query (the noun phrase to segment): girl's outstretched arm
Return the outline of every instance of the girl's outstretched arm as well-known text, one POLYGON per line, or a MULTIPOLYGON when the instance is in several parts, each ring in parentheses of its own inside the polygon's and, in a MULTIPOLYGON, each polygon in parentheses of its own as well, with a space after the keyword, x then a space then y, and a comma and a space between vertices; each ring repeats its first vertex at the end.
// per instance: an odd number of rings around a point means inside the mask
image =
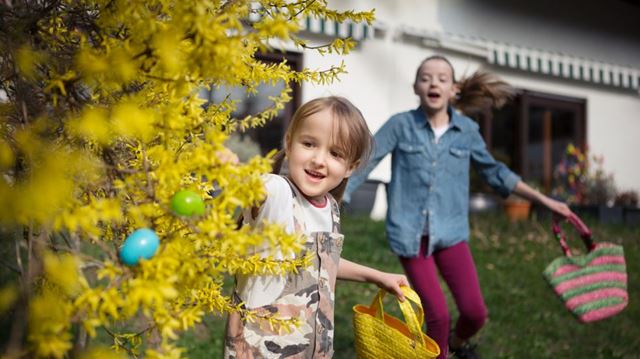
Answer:
POLYGON ((383 272, 372 268, 349 261, 345 259, 341 258, 339 264, 337 276, 338 279, 345 280, 374 283, 379 287, 397 296, 401 301, 405 300, 404 296, 400 287, 401 285, 409 286, 409 283, 405 275, 392 273, 383 272))
POLYGON ((524 181, 519 181, 513 191, 516 194, 532 201, 538 202, 546 207, 553 212, 560 215, 565 218, 571 215, 572 212, 568 206, 564 203, 553 199, 541 193, 528 185, 524 181))

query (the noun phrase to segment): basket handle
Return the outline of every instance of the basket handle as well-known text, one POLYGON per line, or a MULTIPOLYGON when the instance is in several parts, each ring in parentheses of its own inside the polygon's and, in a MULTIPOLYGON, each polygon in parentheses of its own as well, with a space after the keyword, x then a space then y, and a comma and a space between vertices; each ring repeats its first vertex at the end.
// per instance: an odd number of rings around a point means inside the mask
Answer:
MULTIPOLYGON (((575 228, 589 252, 595 249, 595 244, 593 241, 591 231, 578 216, 573 213, 566 217, 566 221, 570 223, 575 228)), ((571 252, 566 242, 566 236, 561 227, 560 224, 561 217, 555 214, 553 216, 552 230, 560 244, 563 252, 566 257, 571 257, 571 252)))
MULTIPOLYGON (((403 303, 398 300, 399 306, 409 330, 414 337, 419 346, 425 348, 427 347, 422 330, 422 326, 424 319, 424 312, 419 295, 408 286, 400 286, 406 299, 403 303), (417 315, 412 305, 410 302, 413 302, 417 308, 417 315)), ((375 310, 377 318, 384 321, 384 310, 382 300, 387 292, 383 289, 380 289, 372 302, 371 307, 375 310)))

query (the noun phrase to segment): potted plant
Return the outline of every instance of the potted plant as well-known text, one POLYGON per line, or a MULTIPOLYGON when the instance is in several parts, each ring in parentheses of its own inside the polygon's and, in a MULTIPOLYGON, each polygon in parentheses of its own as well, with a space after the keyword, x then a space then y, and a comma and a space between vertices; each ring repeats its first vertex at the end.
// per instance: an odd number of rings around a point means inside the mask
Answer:
POLYGON ((623 223, 623 208, 615 205, 616 189, 613 175, 606 173, 603 166, 604 157, 593 155, 589 157, 586 150, 582 151, 571 144, 569 144, 562 160, 556 167, 554 171, 555 186, 553 192, 553 196, 565 201, 569 204, 574 212, 580 216, 590 216, 604 223, 623 223))
POLYGON ((617 196, 616 195, 615 204, 623 208, 623 222, 627 225, 633 225, 640 226, 640 209, 638 206, 639 201, 639 197, 637 192, 633 190, 621 191, 617 196))
POLYGON ((512 194, 503 201, 503 205, 505 213, 509 219, 513 222, 528 219, 530 214, 531 206, 531 202, 523 198, 516 195, 512 194))
POLYGON ((585 203, 598 213, 594 216, 602 223, 623 223, 623 208, 615 204, 616 192, 617 192, 614 178, 612 174, 608 174, 604 171, 603 164, 604 160, 602 156, 593 156, 592 159, 595 166, 591 168, 586 184, 585 203))

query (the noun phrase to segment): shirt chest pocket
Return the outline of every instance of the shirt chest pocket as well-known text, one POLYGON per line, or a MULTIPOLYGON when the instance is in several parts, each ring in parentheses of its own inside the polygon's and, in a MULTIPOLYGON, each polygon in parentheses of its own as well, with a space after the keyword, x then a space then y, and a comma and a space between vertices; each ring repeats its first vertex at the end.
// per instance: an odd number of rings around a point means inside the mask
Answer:
POLYGON ((397 160, 400 167, 408 169, 417 169, 424 166, 427 160, 426 155, 426 145, 421 144, 403 143, 399 143, 397 150, 397 160))
POLYGON ((446 162, 445 167, 447 171, 454 175, 459 175, 465 172, 465 171, 469 172, 470 151, 469 149, 460 147, 451 147, 448 153, 446 162))

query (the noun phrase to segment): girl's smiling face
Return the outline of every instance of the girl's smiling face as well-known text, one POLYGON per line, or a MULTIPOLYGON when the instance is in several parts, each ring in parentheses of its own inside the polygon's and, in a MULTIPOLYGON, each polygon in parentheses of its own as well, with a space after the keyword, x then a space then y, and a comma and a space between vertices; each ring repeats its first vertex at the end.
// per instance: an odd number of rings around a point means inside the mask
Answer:
POLYGON ((458 90, 453 78, 453 70, 450 64, 442 59, 434 58, 423 63, 418 71, 414 84, 414 92, 420 99, 421 106, 430 114, 436 113, 447 109, 450 99, 455 97, 458 90))
POLYGON ((340 184, 345 178, 350 176, 355 166, 350 161, 347 157, 345 149, 339 146, 335 138, 343 134, 335 133, 334 119, 332 113, 329 109, 324 109, 304 119, 293 135, 285 139, 285 149, 288 159, 289 177, 302 193, 310 200, 317 203, 323 203, 325 195, 340 184))

